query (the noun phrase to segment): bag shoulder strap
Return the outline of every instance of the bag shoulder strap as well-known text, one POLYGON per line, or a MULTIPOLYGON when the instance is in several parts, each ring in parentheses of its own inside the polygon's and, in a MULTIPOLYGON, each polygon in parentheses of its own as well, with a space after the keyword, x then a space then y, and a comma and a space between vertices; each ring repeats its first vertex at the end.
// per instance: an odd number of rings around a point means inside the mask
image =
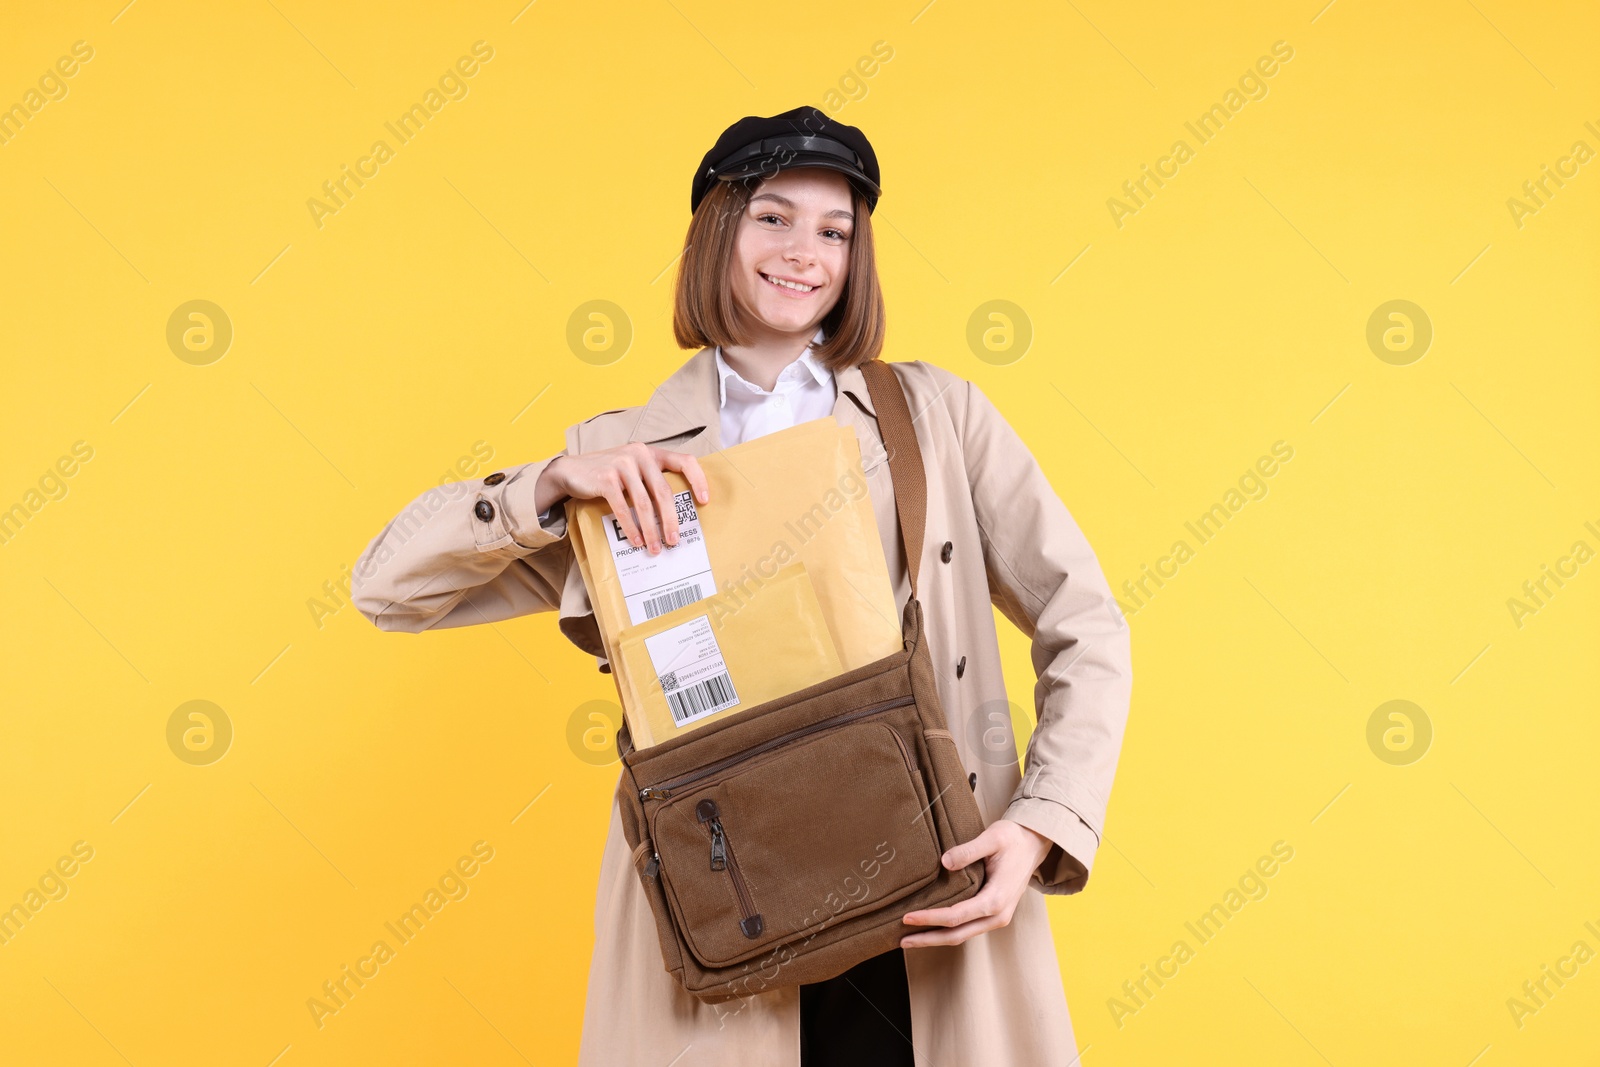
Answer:
POLYGON ((875 358, 860 367, 875 409, 878 425, 887 453, 903 547, 905 552, 912 597, 917 596, 917 581, 924 540, 927 497, 926 476, 921 452, 903 386, 889 364, 875 358))

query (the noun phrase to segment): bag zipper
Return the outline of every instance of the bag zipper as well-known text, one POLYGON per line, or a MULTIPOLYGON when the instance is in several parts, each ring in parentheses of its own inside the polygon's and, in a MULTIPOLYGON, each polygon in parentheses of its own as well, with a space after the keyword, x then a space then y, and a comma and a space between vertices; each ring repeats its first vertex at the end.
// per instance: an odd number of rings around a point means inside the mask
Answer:
POLYGON ((640 801, 669 799, 674 791, 734 764, 809 734, 832 728, 869 715, 914 703, 914 696, 905 696, 877 703, 856 711, 825 719, 771 739, 750 749, 719 760, 695 772, 660 785, 642 788, 639 792, 640 801))
POLYGON ((754 939, 764 931, 764 919, 756 910, 721 819, 717 803, 714 799, 706 798, 698 802, 695 810, 700 823, 709 823, 711 831, 710 866, 713 871, 728 870, 741 910, 740 929, 747 938, 754 939))

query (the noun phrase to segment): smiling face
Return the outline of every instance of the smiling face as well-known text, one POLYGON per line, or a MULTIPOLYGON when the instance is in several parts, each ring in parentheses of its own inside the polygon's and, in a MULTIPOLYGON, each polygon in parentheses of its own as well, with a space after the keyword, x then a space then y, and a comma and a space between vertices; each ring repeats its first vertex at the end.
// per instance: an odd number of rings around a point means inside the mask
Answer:
POLYGON ((854 220, 851 189, 843 174, 823 168, 801 167, 780 171, 757 186, 741 217, 729 268, 729 284, 741 320, 762 339, 810 338, 843 294, 848 274, 854 220))

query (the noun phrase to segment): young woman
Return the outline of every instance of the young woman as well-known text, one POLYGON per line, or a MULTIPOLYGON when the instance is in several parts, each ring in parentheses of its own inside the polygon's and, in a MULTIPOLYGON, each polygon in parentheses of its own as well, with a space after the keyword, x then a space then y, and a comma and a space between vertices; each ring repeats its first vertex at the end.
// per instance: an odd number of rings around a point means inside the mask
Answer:
MULTIPOLYGON (((901 946, 824 983, 774 987, 740 1000, 708 1005, 689 994, 664 970, 656 926, 629 854, 615 802, 602 864, 580 1065, 890 1065, 935 1064, 1072 1064, 1077 1053, 1043 895, 1081 891, 1099 843, 1132 689, 1129 636, 1093 551, 1024 443, 976 385, 928 362, 893 363, 904 387, 927 471, 927 520, 920 592, 941 698, 987 828, 978 838, 945 854, 951 868, 983 859, 988 877, 981 893, 953 907, 907 914, 901 946), (1038 722, 1019 773, 991 605, 1031 637, 1038 722)), ((706 155, 691 186, 692 216, 677 283, 673 330, 681 347, 699 350, 641 405, 602 414, 568 429, 562 454, 447 487, 455 498, 439 507, 436 489, 415 499, 372 541, 355 568, 354 604, 381 629, 416 632, 557 609, 563 634, 603 661, 603 650, 569 540, 561 501, 603 497, 623 522, 630 540, 654 553, 676 542, 677 522, 663 470, 679 471, 703 504, 708 489, 696 457, 813 418, 830 417, 857 430, 882 544, 901 610, 911 595, 886 456, 860 366, 880 355, 886 327, 870 221, 880 190, 877 160, 862 131, 803 108, 733 124, 706 155)))

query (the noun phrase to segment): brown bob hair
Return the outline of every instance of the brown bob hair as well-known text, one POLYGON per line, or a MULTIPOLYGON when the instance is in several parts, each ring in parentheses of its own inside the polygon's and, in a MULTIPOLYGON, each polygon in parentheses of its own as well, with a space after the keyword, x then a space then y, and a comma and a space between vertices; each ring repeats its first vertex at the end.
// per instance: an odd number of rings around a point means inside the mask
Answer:
MULTIPOLYGON (((701 201, 689 225, 677 278, 673 318, 674 337, 681 348, 748 345, 751 337, 742 331, 728 276, 741 220, 749 201, 762 184, 758 176, 751 179, 715 182, 701 201)), ((853 224, 845 291, 821 323, 825 340, 813 351, 820 363, 834 371, 868 362, 881 354, 885 332, 885 310, 876 267, 874 237, 866 201, 851 184, 853 224)))

